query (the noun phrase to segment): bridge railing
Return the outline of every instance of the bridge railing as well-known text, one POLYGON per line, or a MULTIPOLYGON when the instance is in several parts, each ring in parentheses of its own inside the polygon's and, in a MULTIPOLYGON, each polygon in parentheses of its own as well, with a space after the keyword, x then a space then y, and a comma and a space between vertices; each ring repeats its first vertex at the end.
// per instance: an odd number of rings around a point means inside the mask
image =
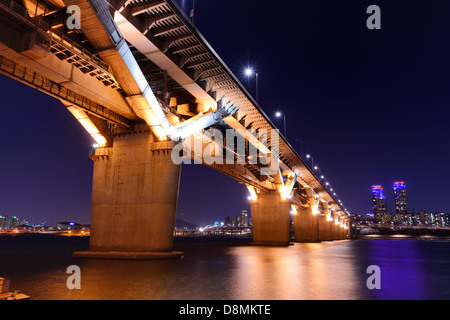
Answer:
POLYGON ((73 55, 77 57, 78 61, 82 61, 83 65, 90 65, 93 75, 106 82, 118 88, 119 86, 112 75, 110 66, 104 62, 101 58, 85 49, 67 36, 60 32, 53 29, 51 25, 43 20, 42 17, 34 15, 34 13, 28 10, 13 0, 0 0, 0 4, 2 4, 24 19, 38 28, 43 36, 40 39, 39 45, 43 46, 49 50, 56 51, 67 50, 73 55))
POLYGON ((40 28, 47 32, 51 29, 51 25, 50 25, 38 17, 32 18, 33 14, 32 10, 28 10, 13 0, 0 0, 0 3, 4 4, 6 6, 20 16, 31 22, 40 28))

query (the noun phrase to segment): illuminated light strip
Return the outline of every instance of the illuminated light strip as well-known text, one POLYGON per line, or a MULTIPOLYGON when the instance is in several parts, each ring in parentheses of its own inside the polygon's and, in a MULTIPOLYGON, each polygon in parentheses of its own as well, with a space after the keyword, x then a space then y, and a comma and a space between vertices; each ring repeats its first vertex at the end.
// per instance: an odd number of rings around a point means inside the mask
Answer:
POLYGON ((282 184, 282 188, 281 188, 282 190, 280 194, 281 194, 281 196, 282 200, 286 200, 288 195, 286 193, 286 189, 285 185, 281 171, 279 164, 280 163, 277 163, 278 173, 282 184))
POLYGON ((290 198, 290 194, 293 189, 294 186, 297 178, 297 174, 295 173, 294 172, 294 177, 290 178, 292 179, 289 185, 284 184, 283 179, 281 175, 280 169, 279 168, 279 172, 281 180, 283 184, 283 190, 284 190, 281 195, 282 199, 284 200, 288 198, 290 198))
POLYGON ((256 201, 257 199, 257 194, 256 190, 253 186, 247 185, 247 187, 249 191, 251 197, 253 201, 256 201))
MULTIPOLYGON (((133 109, 139 117, 145 120, 147 124, 151 127, 156 136, 161 140, 169 138, 174 141, 178 141, 186 138, 191 135, 208 127, 227 117, 237 111, 238 107, 229 102, 223 106, 222 110, 218 109, 202 116, 190 122, 180 124, 176 126, 172 126, 166 116, 154 94, 137 62, 128 46, 127 42, 122 38, 116 46, 119 53, 129 72, 133 78, 140 90, 142 94, 137 96, 135 105, 133 109), (145 101, 140 101, 139 96, 143 97, 145 101)), ((127 20, 119 13, 115 13, 114 21, 109 22, 117 29, 117 25, 127 20)), ((105 30, 110 33, 108 26, 104 26, 105 30)))
POLYGON ((334 221, 336 225, 339 225, 339 216, 336 216, 335 221, 334 221))
POLYGON ((80 108, 74 107, 67 107, 67 108, 74 116, 91 136, 96 142, 100 147, 101 147, 105 146, 107 142, 106 138, 102 135, 95 125, 89 118, 87 114, 82 110, 80 108))
POLYGON ((319 212, 320 196, 321 195, 316 195, 314 196, 313 197, 313 206, 312 211, 313 215, 317 215, 319 212))
POLYGON ((326 219, 327 221, 331 221, 333 220, 332 217, 332 210, 331 206, 328 206, 327 204, 327 210, 326 219))
POLYGON ((291 210, 292 208, 291 213, 293 215, 297 215, 298 211, 297 213, 297 207, 293 204, 291 204, 291 210))

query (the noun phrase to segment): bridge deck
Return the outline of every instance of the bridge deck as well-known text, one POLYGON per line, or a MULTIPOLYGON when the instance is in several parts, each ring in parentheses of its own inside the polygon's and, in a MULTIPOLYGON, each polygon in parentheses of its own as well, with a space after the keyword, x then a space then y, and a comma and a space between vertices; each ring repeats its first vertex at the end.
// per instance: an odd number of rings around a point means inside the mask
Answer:
MULTIPOLYGON (((8 56, 18 68, 13 70, 3 63, 2 71, 10 76, 36 87, 40 90, 59 98, 62 92, 81 108, 102 118, 125 127, 130 127, 139 116, 131 106, 136 96, 142 93, 131 73, 122 72, 124 64, 118 61, 121 56, 117 45, 121 38, 125 39, 133 57, 166 117, 177 118, 181 123, 194 117, 218 108, 218 101, 231 101, 240 108, 237 113, 223 119, 223 124, 231 128, 247 132, 246 139, 252 144, 257 144, 258 133, 277 128, 225 63, 214 50, 174 0, 112 0, 108 2, 101 0, 86 0, 42 1, 41 7, 30 7, 30 2, 26 1, 27 9, 23 8, 13 0, 0 0, 0 11, 15 19, 15 25, 25 26, 30 30, 38 30, 45 41, 40 44, 52 57, 56 56, 61 62, 59 68, 64 69, 67 63, 81 70, 78 83, 71 73, 64 77, 50 70, 43 74, 38 69, 44 70, 44 66, 39 64, 48 60, 27 56, 23 52, 8 56), (66 27, 60 22, 65 13, 66 6, 78 4, 85 14, 82 18, 82 28, 68 33, 60 33, 66 27), (105 24, 106 14, 96 15, 91 7, 92 3, 111 13, 112 24, 105 24), (91 77, 105 87, 99 90, 83 87, 87 80, 82 75, 91 77), (178 99, 174 106, 167 97, 169 91, 178 99), (80 102, 77 96, 93 99, 92 103, 80 102), (25 75, 21 80, 17 72, 21 67, 25 75), (34 81, 38 79, 49 79, 38 85, 34 81), (60 85, 53 88, 53 82, 60 85), (25 65, 18 64, 27 61, 25 65)), ((295 175, 298 196, 304 199, 303 189, 318 195, 322 201, 334 206, 337 211, 346 212, 285 138, 282 136, 275 151, 269 142, 268 147, 279 158, 279 174, 265 181, 255 178, 259 166, 226 167, 217 165, 212 167, 243 182, 265 190, 270 188, 275 178, 278 182, 295 175)), ((9 53, 8 49, 4 49, 0 54, 9 53)), ((1 22, 8 24, 6 20, 4 15, 1 22)), ((264 148, 268 148, 258 143, 258 148, 264 148)))

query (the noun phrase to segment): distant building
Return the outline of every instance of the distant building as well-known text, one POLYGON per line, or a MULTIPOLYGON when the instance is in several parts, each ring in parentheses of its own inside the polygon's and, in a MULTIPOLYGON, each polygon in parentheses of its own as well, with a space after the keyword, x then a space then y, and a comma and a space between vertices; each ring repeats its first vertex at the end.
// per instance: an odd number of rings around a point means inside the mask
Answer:
POLYGON ((0 216, 0 229, 4 229, 5 230, 20 226, 25 225, 29 224, 28 223, 25 219, 18 218, 17 216, 13 216, 11 217, 7 215, 3 216, 0 216))
POLYGON ((407 199, 406 186, 405 182, 401 181, 397 181, 399 182, 394 182, 393 187, 394 191, 395 203, 395 209, 397 214, 401 214, 403 215, 408 213, 407 199))
POLYGON ((383 189, 381 185, 373 185, 372 188, 373 211, 375 219, 379 220, 381 223, 385 224, 389 223, 390 219, 388 212, 387 214, 385 195, 384 197, 383 189))
POLYGON ((226 216, 224 223, 223 222, 221 226, 232 227, 250 227, 251 225, 251 220, 250 216, 247 211, 248 210, 242 210, 240 214, 232 218, 230 216, 226 216))
POLYGON ((446 214, 441 212, 436 212, 434 213, 430 213, 429 216, 429 224, 434 227, 444 227, 446 224, 446 214))
POLYGON ((450 213, 446 213, 445 216, 445 225, 446 227, 450 227, 450 213))
POLYGON ((250 226, 248 212, 247 214, 247 210, 242 210, 241 214, 237 217, 237 226, 242 227, 248 227, 250 226))
POLYGON ((450 214, 441 212, 432 212, 432 213, 421 210, 419 213, 404 213, 400 214, 400 213, 392 215, 394 224, 402 226, 414 226, 437 227, 450 227, 450 214))
POLYGON ((67 222, 61 222, 57 223, 56 228, 58 230, 62 230, 60 231, 67 230, 78 230, 89 229, 89 225, 85 225, 76 223, 74 222, 69 221, 67 222))
POLYGON ((363 225, 367 226, 371 226, 372 225, 377 224, 375 218, 374 219, 373 215, 369 214, 364 215, 352 214, 351 217, 352 221, 352 225, 359 226, 363 225))

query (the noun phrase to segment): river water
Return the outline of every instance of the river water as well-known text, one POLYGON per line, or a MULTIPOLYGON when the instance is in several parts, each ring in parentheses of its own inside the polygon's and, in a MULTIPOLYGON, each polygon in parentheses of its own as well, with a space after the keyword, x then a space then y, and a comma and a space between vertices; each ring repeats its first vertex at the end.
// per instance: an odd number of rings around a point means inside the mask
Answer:
POLYGON ((319 300, 418 299, 450 299, 450 243, 447 239, 435 240, 390 240, 378 239, 309 243, 297 243, 288 247, 262 247, 249 245, 250 239, 202 239, 174 238, 174 249, 185 253, 185 258, 180 260, 134 261, 87 259, 71 257, 73 252, 88 249, 89 237, 20 234, 16 235, 0 235, 0 276, 11 280, 10 290, 19 290, 31 296, 33 300, 193 300, 319 300), (68 278, 67 267, 71 265, 78 265, 81 271, 81 290, 69 290, 65 284, 68 278), (381 288, 369 290, 366 283, 369 276, 367 269, 371 264, 379 267, 381 288))

